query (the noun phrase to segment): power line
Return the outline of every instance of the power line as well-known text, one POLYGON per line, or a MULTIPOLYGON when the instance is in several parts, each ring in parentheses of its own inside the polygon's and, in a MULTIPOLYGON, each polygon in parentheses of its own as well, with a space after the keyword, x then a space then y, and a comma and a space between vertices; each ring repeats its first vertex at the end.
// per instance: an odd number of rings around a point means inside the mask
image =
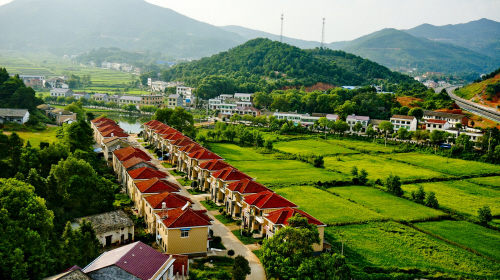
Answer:
POLYGON ((325 18, 323 18, 322 31, 321 46, 322 49, 324 44, 324 39, 325 23, 325 18))
POLYGON ((281 17, 281 27, 280 38, 280 42, 282 42, 283 32, 283 24, 284 16, 282 12, 281 17))

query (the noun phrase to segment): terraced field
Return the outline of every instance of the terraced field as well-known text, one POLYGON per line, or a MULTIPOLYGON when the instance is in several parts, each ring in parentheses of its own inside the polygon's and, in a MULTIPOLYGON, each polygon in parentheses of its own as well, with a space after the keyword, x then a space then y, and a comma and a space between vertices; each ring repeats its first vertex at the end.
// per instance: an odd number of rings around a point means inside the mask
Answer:
POLYGON ((467 181, 483 186, 488 186, 496 189, 500 189, 500 176, 495 176, 493 177, 484 177, 468 179, 467 181))
POLYGON ((350 186, 348 187, 339 187, 327 189, 328 191, 334 194, 340 195, 340 197, 348 199, 357 203, 365 207, 386 217, 396 220, 412 221, 430 218, 449 216, 443 212, 415 203, 405 199, 397 197, 371 187, 363 186, 350 186))
POLYGON ((344 255, 357 266, 361 268, 375 266, 392 272, 395 268, 404 270, 415 269, 431 275, 440 276, 447 278, 455 278, 466 277, 496 279, 500 276, 500 264, 489 260, 408 227, 394 222, 387 222, 383 223, 374 223, 327 228, 326 233, 330 238, 330 243, 340 251, 340 240, 344 240, 344 255))
MULTIPOLYGON (((358 141, 350 139, 333 139, 331 140, 327 140, 329 143, 350 149, 357 150, 355 151, 360 151, 362 150, 366 152, 373 153, 391 153, 394 151, 394 147, 389 146, 385 147, 383 144, 377 143, 372 143, 364 141, 358 141)), ((384 141, 380 139, 379 139, 378 141, 384 141)))
POLYGON ((496 173, 500 174, 500 166, 486 163, 462 160, 460 159, 450 159, 440 156, 423 154, 413 153, 401 153, 403 154, 385 155, 381 156, 384 158, 416 165, 417 166, 444 173, 457 176, 464 175, 476 175, 496 173))
POLYGON ((481 226, 465 221, 452 221, 446 220, 442 221, 418 223, 415 225, 419 228, 436 235, 469 248, 472 248, 482 254, 500 261, 500 233, 497 231, 485 228, 481 226))
POLYGON ((351 155, 325 158, 325 169, 332 171, 337 171, 345 174, 349 174, 353 166, 357 166, 358 170, 365 169, 369 174, 368 179, 379 179, 383 180, 392 174, 397 175, 403 179, 440 178, 447 177, 447 175, 439 172, 424 168, 409 165, 409 164, 387 159, 375 155, 359 154, 357 155, 351 155))
POLYGON ((295 187, 281 188, 277 188, 275 191, 296 204, 303 210, 325 223, 332 224, 338 224, 352 222, 361 222, 379 220, 383 220, 383 216, 355 203, 348 201, 348 200, 310 186, 293 186, 295 187))
POLYGON ((417 184, 403 185, 402 187, 408 197, 410 192, 418 190, 418 186, 422 186, 426 192, 433 191, 440 205, 458 212, 474 216, 477 216, 477 210, 485 205, 489 206, 493 215, 500 215, 500 190, 496 190, 489 187, 484 187, 465 181, 449 181, 445 182, 438 182, 417 184))

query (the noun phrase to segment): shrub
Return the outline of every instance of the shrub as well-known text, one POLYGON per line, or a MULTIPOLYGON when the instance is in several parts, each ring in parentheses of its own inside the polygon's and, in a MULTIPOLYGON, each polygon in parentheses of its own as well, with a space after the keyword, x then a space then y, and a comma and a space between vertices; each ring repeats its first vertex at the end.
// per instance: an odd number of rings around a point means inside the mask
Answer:
POLYGON ((484 206, 478 210, 478 217, 481 224, 485 226, 489 222, 492 220, 492 215, 489 206, 484 206))
POLYGON ((431 191, 427 197, 425 201, 425 205, 432 208, 437 209, 439 206, 439 204, 436 197, 435 198, 435 193, 431 191))
POLYGON ((241 220, 237 220, 236 223, 237 226, 241 226, 242 222, 241 220))
POLYGON ((386 184, 385 185, 389 193, 390 193, 399 197, 401 197, 404 193, 404 192, 401 187, 401 181, 399 176, 395 176, 391 174, 386 180, 386 184))
POLYGON ((230 250, 226 253, 230 256, 234 256, 235 253, 234 250, 230 249, 232 250, 230 250))
POLYGON ((213 236, 213 242, 216 243, 221 243, 221 241, 222 241, 220 236, 213 236))

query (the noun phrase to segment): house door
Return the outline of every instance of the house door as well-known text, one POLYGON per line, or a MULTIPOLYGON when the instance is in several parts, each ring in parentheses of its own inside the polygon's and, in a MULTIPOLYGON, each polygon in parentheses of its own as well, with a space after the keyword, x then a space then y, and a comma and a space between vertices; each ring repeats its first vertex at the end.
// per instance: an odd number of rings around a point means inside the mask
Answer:
POLYGON ((112 235, 108 236, 105 237, 106 241, 106 246, 110 246, 112 242, 112 235))
POLYGON ((129 242, 133 242, 133 240, 132 233, 128 233, 128 240, 129 242))
POLYGON ((125 235, 123 233, 121 236, 121 243, 125 242, 124 241, 124 239, 125 235))

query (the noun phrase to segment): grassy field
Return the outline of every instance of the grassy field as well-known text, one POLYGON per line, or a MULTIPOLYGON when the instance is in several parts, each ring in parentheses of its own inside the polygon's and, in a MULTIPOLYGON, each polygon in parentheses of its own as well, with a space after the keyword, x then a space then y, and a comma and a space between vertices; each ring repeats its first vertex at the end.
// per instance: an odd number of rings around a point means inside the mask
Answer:
POLYGON ((351 186, 347 187, 341 187, 331 188, 327 191, 339 195, 343 198, 349 199, 371 210, 389 218, 397 220, 401 220, 412 221, 435 217, 445 216, 446 214, 440 211, 400 198, 376 189, 370 187, 360 186, 351 186))
POLYGON ((464 175, 475 175, 495 173, 496 172, 500 174, 500 166, 486 163, 456 159, 447 159, 449 158, 433 155, 413 153, 402 153, 404 154, 386 155, 382 156, 385 158, 417 165, 418 166, 448 174, 457 176, 464 175))
POLYGON ((214 143, 212 146, 212 151, 222 157, 230 164, 242 171, 255 178, 262 184, 289 183, 300 184, 315 181, 343 180, 347 177, 341 173, 330 172, 320 168, 316 168, 309 164, 293 160, 276 160, 271 156, 257 153, 250 148, 244 148, 231 144, 226 144, 214 143))
POLYGON ((274 191, 300 206, 300 208, 324 223, 333 224, 337 224, 352 222, 359 222, 379 220, 383 219, 383 216, 367 209, 361 205, 351 202, 346 199, 339 197, 325 191, 309 186, 294 186, 296 187, 278 188, 274 191))
POLYGON ((213 152, 224 158, 227 162, 242 161, 259 161, 266 160, 270 157, 265 155, 254 152, 251 148, 244 148, 233 144, 217 143, 211 143, 212 152, 213 152))
POLYGON ((417 223, 416 226, 428 232, 430 232, 443 238, 475 250, 485 255, 500 261, 500 233, 494 230, 488 229, 472 223, 464 221, 453 221, 445 220, 447 221, 431 222, 417 223))
POLYGON ((327 228, 326 232, 332 245, 340 250, 340 244, 338 240, 344 240, 344 254, 359 267, 380 267, 389 271, 396 269, 416 269, 427 272, 431 275, 458 278, 458 274, 468 277, 477 277, 493 279, 500 277, 500 265, 469 252, 432 237, 406 226, 392 222, 385 223, 374 223, 327 228))
POLYGON ((325 158, 325 169, 332 171, 338 171, 344 174, 349 174, 353 166, 357 166, 358 170, 365 169, 369 174, 368 179, 379 179, 383 180, 391 174, 397 175, 404 179, 437 178, 446 177, 446 175, 435 171, 413 166, 393 160, 385 159, 379 156, 363 154, 358 155, 351 155, 335 157, 329 157, 325 158))
POLYGON ((480 185, 484 186, 488 186, 496 189, 500 188, 500 176, 497 176, 493 177, 484 177, 468 179, 467 181, 480 185))
POLYGON ((500 215, 500 191, 488 187, 484 187, 465 181, 449 181, 445 182, 438 182, 417 184, 403 185, 402 187, 408 197, 411 191, 416 191, 420 185, 422 186, 426 192, 433 191, 440 205, 458 212, 468 214, 473 216, 477 216, 477 210, 487 204, 490 208, 493 215, 500 215))
MULTIPOLYGON (((386 147, 382 144, 363 141, 359 141, 350 139, 333 139, 331 140, 327 140, 329 143, 350 149, 352 149, 358 151, 366 151, 370 153, 392 153, 394 149, 394 147, 388 146, 386 147)), ((382 139, 378 139, 377 141, 383 141, 382 139)))
POLYGON ((358 152, 339 146, 330 144, 326 142, 311 139, 309 140, 301 140, 285 142, 278 142, 274 144, 274 148, 281 151, 288 153, 297 154, 313 154, 326 156, 330 155, 341 154, 345 154, 358 153, 358 152))
MULTIPOLYGON (((24 132, 16 131, 20 138, 24 139, 26 145, 27 140, 28 141, 29 141, 32 147, 39 147, 40 143, 40 142, 44 142, 51 143, 58 141, 58 138, 56 137, 58 128, 60 127, 48 127, 47 130, 42 131, 30 132, 24 132)), ((4 134, 11 134, 11 132, 4 132, 4 134)))

